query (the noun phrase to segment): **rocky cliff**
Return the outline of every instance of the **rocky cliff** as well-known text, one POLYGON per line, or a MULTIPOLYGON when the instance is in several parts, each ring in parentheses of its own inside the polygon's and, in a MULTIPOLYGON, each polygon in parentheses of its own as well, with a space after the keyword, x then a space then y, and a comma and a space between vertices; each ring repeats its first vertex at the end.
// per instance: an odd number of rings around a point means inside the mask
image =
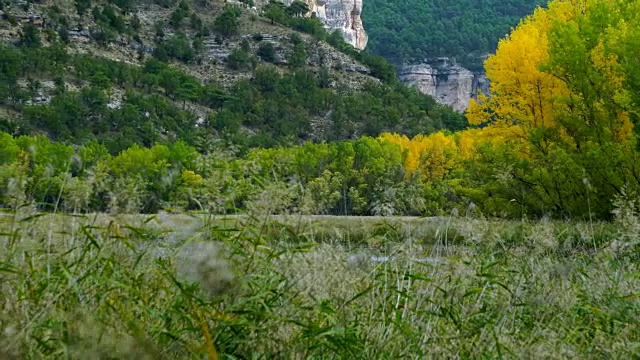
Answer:
POLYGON ((455 110, 459 112, 464 112, 467 108, 471 99, 476 99, 479 90, 486 94, 489 94, 489 82, 485 75, 480 73, 475 73, 456 64, 448 58, 439 58, 428 60, 419 64, 402 66, 398 72, 398 76, 399 80, 411 85, 415 86, 422 92, 432 96, 442 104, 449 105, 455 110))
POLYGON ((358 49, 364 49, 369 41, 361 19, 361 13, 363 4, 362 0, 316 0, 318 3, 325 2, 326 15, 323 19, 328 29, 338 29, 342 31, 345 37, 346 41, 358 49))
MULTIPOLYGON (((343 34, 346 41, 356 48, 361 50, 365 48, 368 42, 368 38, 361 19, 361 15, 363 0, 306 0, 311 12, 309 15, 316 16, 324 22, 326 29, 333 30, 340 30, 343 34)), ((285 4, 289 5, 294 0, 284 0, 285 4)))

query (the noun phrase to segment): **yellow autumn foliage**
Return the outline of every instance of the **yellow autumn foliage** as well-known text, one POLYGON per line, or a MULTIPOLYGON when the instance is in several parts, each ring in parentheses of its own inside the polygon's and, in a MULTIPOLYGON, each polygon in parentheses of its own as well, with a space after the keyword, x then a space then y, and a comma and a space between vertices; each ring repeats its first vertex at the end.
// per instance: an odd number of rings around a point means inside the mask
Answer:
POLYGON ((202 176, 198 174, 191 170, 183 170, 181 174, 180 180, 183 185, 187 187, 196 187, 200 186, 205 183, 202 177, 202 176))
POLYGON ((441 132, 426 136, 422 135, 418 135, 411 139, 403 135, 386 133, 380 135, 379 140, 384 141, 388 141, 399 146, 403 150, 404 156, 404 167, 411 173, 419 171, 425 180, 430 181, 443 178, 447 173, 457 165, 459 155, 458 146, 453 136, 448 136, 441 132))
POLYGON ((595 47, 579 43, 585 39, 571 38, 577 49, 587 46, 583 60, 576 56, 575 66, 589 66, 601 81, 597 84, 599 93, 590 97, 585 97, 584 91, 580 92, 576 89, 593 80, 593 74, 584 73, 583 78, 575 78, 575 74, 566 73, 567 62, 556 68, 549 68, 552 64, 551 57, 565 50, 558 49, 557 36, 577 34, 582 20, 588 12, 597 6, 609 8, 611 14, 629 11, 625 6, 640 10, 640 5, 611 0, 557 0, 549 2, 547 9, 539 8, 531 15, 522 21, 507 37, 500 41, 495 55, 490 56, 485 63, 486 75, 491 81, 490 98, 481 93, 477 101, 472 100, 467 111, 467 119, 471 125, 490 123, 489 127, 499 127, 499 136, 514 140, 528 138, 533 128, 544 126, 555 128, 562 137, 570 137, 572 130, 559 125, 558 120, 564 117, 583 118, 586 124, 602 120, 602 126, 617 139, 626 139, 631 135, 633 126, 627 108, 631 101, 632 96, 624 87, 626 75, 619 58, 613 49, 622 48, 620 44, 631 36, 627 22, 621 20, 602 30, 595 47), (553 38, 552 31, 566 31, 553 38), (508 126, 519 126, 515 131, 507 130, 508 126), (556 53, 550 54, 551 48, 555 49, 556 53))
POLYGON ((554 20, 565 20, 573 16, 574 11, 572 4, 564 2, 551 2, 548 10, 539 8, 530 16, 523 20, 513 32, 499 43, 496 54, 489 57, 485 63, 487 75, 491 82, 490 92, 495 95, 488 99, 482 96, 477 103, 472 100, 467 113, 467 118, 471 126, 489 122, 528 127, 553 124, 558 104, 556 100, 569 95, 569 89, 561 80, 546 72, 540 71, 539 66, 549 59, 549 45, 548 32, 554 20))
POLYGON ((506 126, 503 124, 496 124, 480 129, 468 129, 454 134, 453 136, 456 142, 458 149, 458 155, 460 160, 468 161, 477 159, 478 155, 478 148, 483 145, 489 144, 494 148, 502 145, 508 142, 512 148, 525 147, 524 141, 520 141, 523 137, 522 132, 522 128, 518 126, 506 126))
POLYGON ((515 149, 522 148, 524 153, 525 142, 518 140, 523 138, 523 132, 521 126, 507 126, 502 123, 480 129, 469 129, 449 135, 442 132, 426 135, 418 135, 410 139, 404 135, 392 133, 383 133, 378 137, 378 141, 387 141, 400 147, 403 153, 403 166, 408 172, 408 176, 418 171, 426 182, 441 179, 454 168, 465 166, 462 162, 477 159, 479 146, 489 145, 494 148, 509 142, 509 146, 515 149))

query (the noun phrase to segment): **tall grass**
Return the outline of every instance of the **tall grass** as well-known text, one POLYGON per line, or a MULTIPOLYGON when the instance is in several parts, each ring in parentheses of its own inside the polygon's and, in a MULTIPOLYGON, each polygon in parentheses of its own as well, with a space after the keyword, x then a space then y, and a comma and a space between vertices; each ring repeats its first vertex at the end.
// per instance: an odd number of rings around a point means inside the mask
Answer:
POLYGON ((365 219, 284 217, 267 219, 240 217, 229 219, 164 215, 151 217, 48 215, 15 210, 0 217, 0 358, 140 359, 343 358, 357 359, 428 358, 631 358, 640 355, 640 276, 637 247, 618 245, 632 243, 637 236, 614 224, 590 224, 551 222, 517 223, 458 218, 434 219, 365 219))

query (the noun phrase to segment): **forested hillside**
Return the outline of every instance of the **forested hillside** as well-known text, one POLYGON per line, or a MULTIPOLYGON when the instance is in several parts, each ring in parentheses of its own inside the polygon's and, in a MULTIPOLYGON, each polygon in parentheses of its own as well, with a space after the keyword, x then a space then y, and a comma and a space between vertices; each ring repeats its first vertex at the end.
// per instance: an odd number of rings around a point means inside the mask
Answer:
POLYGON ((545 0, 463 0, 459 1, 441 0, 411 0, 401 1, 379 0, 365 0, 362 16, 364 25, 369 35, 368 51, 382 56, 399 65, 406 61, 419 61, 426 58, 443 57, 453 57, 464 66, 474 70, 482 69, 482 56, 494 51, 499 40, 525 16, 531 13, 536 6, 547 4, 545 0))
POLYGON ((347 139, 389 131, 415 134, 443 129, 456 130, 466 126, 464 118, 416 91, 397 83, 392 67, 381 57, 357 52, 336 33, 328 33, 318 20, 298 16, 306 5, 298 1, 287 7, 280 3, 268 4, 261 15, 241 5, 226 5, 222 2, 156 1, 90 1, 29 3, 4 5, 0 33, 7 44, 0 46, 0 129, 15 135, 45 134, 53 140, 80 145, 97 139, 114 154, 135 144, 150 146, 158 142, 168 144, 181 140, 206 152, 213 141, 222 140, 241 149, 297 144, 307 140, 322 141, 347 139))

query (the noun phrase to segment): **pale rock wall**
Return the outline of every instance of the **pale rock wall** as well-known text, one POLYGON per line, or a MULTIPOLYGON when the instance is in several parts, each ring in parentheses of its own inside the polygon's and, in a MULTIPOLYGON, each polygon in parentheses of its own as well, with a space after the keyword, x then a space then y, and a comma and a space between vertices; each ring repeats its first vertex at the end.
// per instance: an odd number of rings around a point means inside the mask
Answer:
POLYGON ((437 82, 437 70, 427 64, 419 64, 415 65, 408 65, 404 66, 399 70, 397 75, 399 80, 407 84, 414 86, 423 93, 434 97, 436 96, 437 82))
MULTIPOLYGON (((368 41, 368 37, 362 23, 361 16, 363 0, 306 0, 311 12, 309 15, 315 14, 325 25, 325 27, 331 31, 337 29, 341 31, 346 41, 356 48, 361 50, 365 48, 368 41)), ((294 0, 282 0, 286 5, 290 5, 294 0)))
POLYGON ((342 31, 346 41, 356 48, 361 50, 365 48, 368 41, 368 37, 362 23, 361 14, 363 4, 362 0, 321 0, 326 2, 325 9, 327 10, 325 19, 318 15, 323 21, 326 27, 331 30, 338 29, 342 31))
POLYGON ((417 87, 421 92, 432 96, 440 103, 451 106, 455 110, 459 112, 463 112, 468 108, 470 99, 477 99, 478 90, 488 95, 489 93, 489 82, 484 74, 476 74, 469 70, 457 65, 446 58, 440 58, 424 62, 420 64, 402 66, 398 72, 398 80, 417 87))

